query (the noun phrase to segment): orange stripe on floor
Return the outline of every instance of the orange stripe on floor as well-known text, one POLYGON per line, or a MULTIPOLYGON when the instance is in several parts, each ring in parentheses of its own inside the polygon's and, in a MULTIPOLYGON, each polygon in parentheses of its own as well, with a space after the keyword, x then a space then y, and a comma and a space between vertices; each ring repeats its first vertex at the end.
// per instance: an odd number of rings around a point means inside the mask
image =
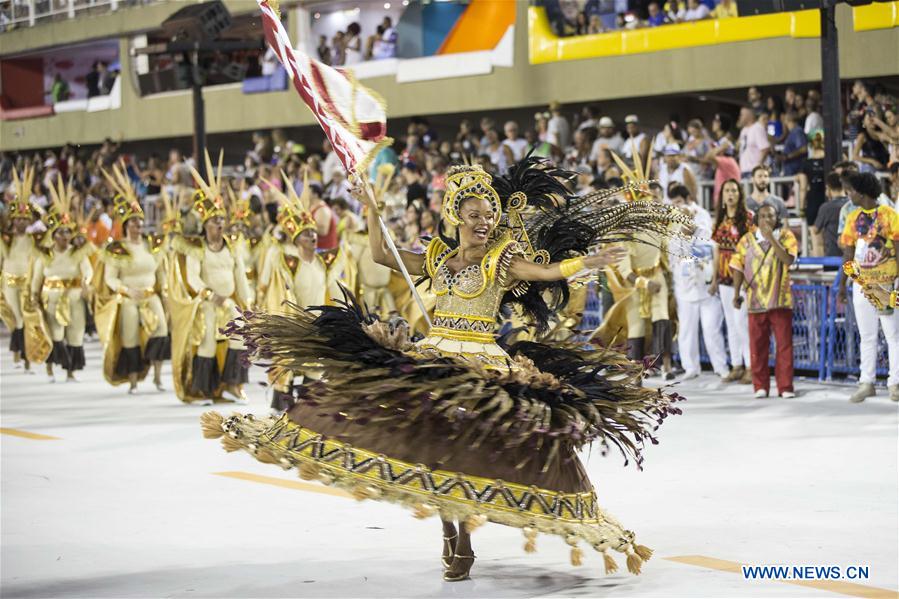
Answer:
POLYGON ((260 475, 244 472, 217 472, 212 474, 225 477, 271 485, 291 489, 347 498, 352 498, 352 495, 340 489, 317 484, 260 475))
MULTIPOLYGON (((836 580, 789 580, 763 579, 766 581, 783 583, 826 591, 854 597, 873 598, 899 598, 899 591, 868 586, 860 584, 836 580)), ((738 574, 742 576, 742 568, 744 564, 700 555, 689 555, 662 558, 667 560, 690 565, 738 574)), ((764 580, 754 578, 753 582, 764 580)))
POLYGON ((60 438, 46 435, 10 428, 0 428, 0 434, 2 434, 35 440, 61 440, 60 438))

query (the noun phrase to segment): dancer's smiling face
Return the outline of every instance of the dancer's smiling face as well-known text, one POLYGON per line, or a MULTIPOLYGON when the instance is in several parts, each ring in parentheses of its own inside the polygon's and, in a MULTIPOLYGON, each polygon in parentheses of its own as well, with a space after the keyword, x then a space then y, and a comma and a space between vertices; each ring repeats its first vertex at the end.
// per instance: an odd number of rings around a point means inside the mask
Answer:
POLYGON ((495 217, 490 203, 487 199, 474 197, 470 197, 462 202, 459 211, 462 222, 459 227, 460 243, 466 246, 479 246, 488 244, 490 234, 495 226, 495 217))

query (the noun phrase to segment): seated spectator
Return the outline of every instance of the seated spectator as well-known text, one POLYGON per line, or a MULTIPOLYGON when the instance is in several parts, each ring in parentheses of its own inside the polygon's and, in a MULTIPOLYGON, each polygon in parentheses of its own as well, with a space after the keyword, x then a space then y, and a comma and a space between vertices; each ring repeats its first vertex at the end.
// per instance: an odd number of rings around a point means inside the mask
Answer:
POLYGON ((776 343, 775 378, 779 395, 783 398, 794 398, 793 381, 792 300, 789 268, 798 257, 798 243, 792 232, 778 217, 776 207, 766 204, 761 206, 756 218, 758 229, 753 233, 748 233, 740 240, 731 262, 735 293, 733 304, 734 309, 740 310, 744 300, 740 293, 745 282, 749 316, 749 330, 753 384, 756 399, 769 397, 770 386, 769 355, 772 329, 776 343))
POLYGON ((557 101, 552 101, 548 106, 551 117, 547 125, 547 134, 546 141, 563 151, 569 146, 571 139, 571 129, 568 120, 562 113, 562 109, 561 104, 557 101))
POLYGON ((519 129, 518 124, 514 121, 507 121, 504 126, 505 139, 503 140, 502 145, 510 149, 512 157, 511 163, 521 160, 524 156, 527 145, 527 140, 519 136, 519 129))
POLYGON ((659 2, 650 2, 648 6, 648 12, 649 16, 647 20, 647 25, 650 27, 654 27, 663 25, 669 22, 667 15, 660 7, 659 2))
POLYGON ((632 167, 634 163, 634 151, 636 150, 642 160, 646 158, 648 154, 650 141, 647 135, 640 130, 639 117, 634 114, 625 116, 625 124, 628 137, 623 146, 623 157, 632 167))
POLYGON ((710 12, 709 7, 698 0, 687 0, 686 6, 681 9, 677 14, 677 21, 682 22, 688 22, 701 20, 709 18, 710 12))
POLYGON ((717 19, 738 17, 738 9, 736 0, 721 0, 719 4, 712 10, 711 17, 717 19))
POLYGON ((841 178, 836 172, 832 172, 827 175, 826 180, 825 192, 827 200, 818 211, 814 224, 811 228, 812 238, 812 256, 842 256, 843 252, 838 243, 840 232, 838 228, 841 208, 849 201, 844 192, 843 185, 841 178))
POLYGON ((607 116, 603 116, 598 123, 598 135, 592 146, 590 158, 590 162, 594 164, 597 162, 598 156, 601 149, 608 149, 620 155, 624 141, 615 129, 613 120, 607 116))
POLYGON ((604 30, 600 16, 597 14, 593 14, 589 17, 589 21, 587 31, 588 34, 598 34, 603 32, 604 30))

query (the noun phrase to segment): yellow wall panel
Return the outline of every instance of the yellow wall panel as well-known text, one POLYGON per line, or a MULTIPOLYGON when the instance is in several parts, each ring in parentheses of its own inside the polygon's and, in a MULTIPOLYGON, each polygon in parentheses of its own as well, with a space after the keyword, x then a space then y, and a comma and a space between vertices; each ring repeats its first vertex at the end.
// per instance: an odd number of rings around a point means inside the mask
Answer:
POLYGON ((894 2, 878 3, 873 3, 869 5, 856 7, 853 8, 853 22, 855 31, 863 31, 879 29, 886 29, 899 26, 899 0, 894 2))
POLYGON ((687 48, 779 37, 807 38, 820 36, 820 20, 818 11, 812 10, 735 18, 674 24, 658 27, 561 38, 557 37, 552 30, 544 9, 540 7, 529 7, 529 31, 530 63, 535 64, 558 61, 613 56, 687 48))

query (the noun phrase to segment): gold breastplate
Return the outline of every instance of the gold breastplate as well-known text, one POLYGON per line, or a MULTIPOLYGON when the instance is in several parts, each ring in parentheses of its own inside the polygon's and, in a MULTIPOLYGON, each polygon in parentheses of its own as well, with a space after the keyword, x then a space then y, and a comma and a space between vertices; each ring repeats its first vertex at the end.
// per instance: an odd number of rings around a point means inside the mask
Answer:
POLYGON ((429 243, 426 259, 427 272, 431 276, 434 292, 437 298, 433 324, 429 335, 461 341, 471 341, 485 343, 493 342, 497 315, 502 298, 508 287, 507 272, 512 256, 519 252, 517 243, 509 239, 500 240, 491 244, 481 263, 468 266, 453 274, 445 263, 459 251, 450 248, 438 238, 429 243))

